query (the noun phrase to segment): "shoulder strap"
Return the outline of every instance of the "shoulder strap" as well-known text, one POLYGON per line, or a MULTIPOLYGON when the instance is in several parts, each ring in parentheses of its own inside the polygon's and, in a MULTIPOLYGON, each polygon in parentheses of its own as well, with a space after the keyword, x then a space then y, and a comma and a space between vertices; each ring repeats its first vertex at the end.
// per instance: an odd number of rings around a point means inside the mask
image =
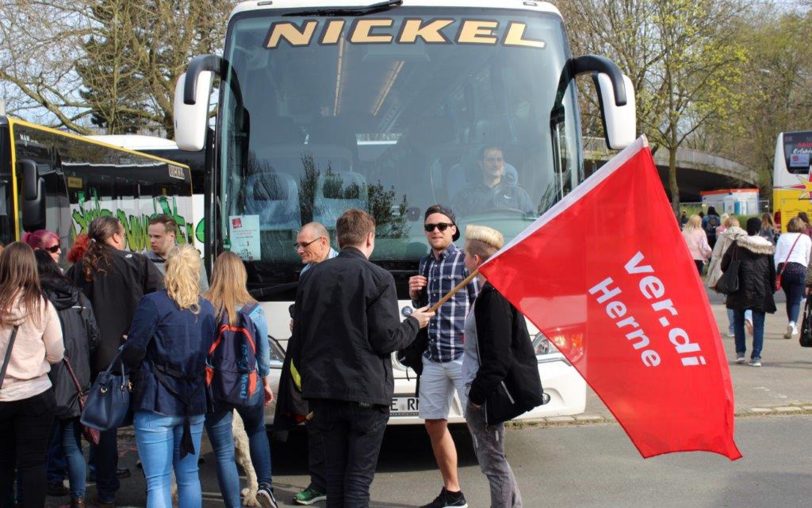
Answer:
POLYGON ((253 302, 245 305, 239 311, 245 313, 246 316, 250 316, 251 313, 258 307, 258 303, 257 302, 253 302))
POLYGON ((2 388, 6 372, 10 359, 12 351, 16 338, 17 333, 20 325, 14 325, 9 341, 2 366, 0 369, 0 388, 2 388))
POLYGON ((797 243, 800 238, 804 233, 797 233, 798 235, 795 240, 782 265, 782 267, 778 275, 782 275, 784 270, 785 270, 788 262, 788 260, 797 243))

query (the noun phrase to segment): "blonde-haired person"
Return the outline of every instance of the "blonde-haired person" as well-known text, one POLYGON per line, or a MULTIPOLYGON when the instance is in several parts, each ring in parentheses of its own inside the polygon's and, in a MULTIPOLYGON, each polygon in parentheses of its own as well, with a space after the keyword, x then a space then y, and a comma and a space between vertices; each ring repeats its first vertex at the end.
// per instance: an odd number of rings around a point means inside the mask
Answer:
POLYGON ((698 270, 701 276, 704 264, 710 257, 712 252, 706 232, 702 228, 702 219, 697 215, 691 215, 682 232, 683 236, 698 270))
POLYGON ((62 360, 64 353, 61 327, 55 307, 43 296, 39 282, 37 266, 32 248, 21 242, 12 242, 0 253, 0 492, 3 496, 12 491, 16 471, 20 478, 21 507, 43 507, 45 502, 46 467, 46 454, 54 418, 55 400, 51 382, 48 375, 50 365, 62 360))
POLYGON ((217 460, 218 480, 225 505, 229 508, 240 508, 240 490, 239 477, 234 458, 234 448, 232 432, 233 409, 237 410, 243 421, 250 443, 251 460, 256 471, 258 484, 257 499, 264 508, 277 507, 272 488, 271 461, 270 447, 265 427, 264 407, 273 400, 269 377, 270 371, 270 346, 267 336, 267 324, 264 312, 247 290, 247 273, 241 258, 232 252, 222 252, 217 258, 213 266, 211 286, 204 296, 212 304, 219 323, 239 324, 239 310, 250 305, 248 315, 257 327, 256 345, 257 369, 262 380, 263 390, 257 392, 255 399, 246 406, 235 407, 216 401, 214 412, 206 415, 205 426, 217 460))
MULTIPOLYGON (((504 453, 504 422, 543 403, 543 394, 535 355, 523 315, 489 283, 485 282, 465 320, 464 330, 466 339, 464 348, 462 374, 468 393, 468 403, 465 413, 467 424, 472 435, 478 462, 490 485, 491 507, 522 507, 522 499, 515 477, 504 453)), ((485 226, 467 225, 465 232, 465 266, 471 273, 503 246, 504 240, 501 232, 485 226)))
POLYGON ((801 307, 801 303, 804 298, 806 274, 810 263, 810 251, 812 247, 812 240, 805 232, 807 226, 799 216, 788 221, 787 232, 779 237, 775 247, 774 261, 777 273, 781 272, 781 285, 786 297, 786 311, 788 322, 784 338, 788 340, 799 333, 798 321, 801 307))
POLYGON ((170 490, 172 469, 178 484, 179 507, 184 508, 200 508, 202 501, 197 464, 206 409, 205 366, 209 348, 216 334, 216 321, 213 306, 199 295, 199 276, 201 265, 199 253, 189 244, 171 250, 166 263, 165 289, 143 296, 136 310, 122 357, 125 363, 134 373, 133 401, 135 438, 147 485, 147 508, 172 508, 170 490))
MULTIPOLYGON (((719 279, 723 273, 721 269, 721 260, 728 249, 736 240, 747 236, 747 232, 741 228, 738 218, 734 216, 729 216, 724 223, 726 229, 722 234, 717 237, 717 241, 712 251, 711 259, 708 266, 706 282, 709 288, 714 289, 719 279)), ((734 313, 733 309, 727 309, 728 320, 729 324, 728 328, 727 337, 735 337, 734 322, 734 313)), ((745 316, 746 325, 752 334, 752 318, 748 312, 745 316)))

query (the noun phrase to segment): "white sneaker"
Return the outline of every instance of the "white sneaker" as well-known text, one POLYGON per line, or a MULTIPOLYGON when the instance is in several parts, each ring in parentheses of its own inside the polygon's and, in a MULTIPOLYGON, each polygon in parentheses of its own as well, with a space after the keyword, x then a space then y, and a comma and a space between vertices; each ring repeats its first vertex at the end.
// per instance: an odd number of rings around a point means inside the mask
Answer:
POLYGON ((737 354, 736 363, 738 364, 742 364, 746 363, 746 359, 744 354, 739 354, 738 356, 737 354))
POLYGON ((794 334, 795 336, 796 332, 796 331, 794 323, 789 323, 786 329, 786 333, 783 335, 784 339, 791 339, 794 334))

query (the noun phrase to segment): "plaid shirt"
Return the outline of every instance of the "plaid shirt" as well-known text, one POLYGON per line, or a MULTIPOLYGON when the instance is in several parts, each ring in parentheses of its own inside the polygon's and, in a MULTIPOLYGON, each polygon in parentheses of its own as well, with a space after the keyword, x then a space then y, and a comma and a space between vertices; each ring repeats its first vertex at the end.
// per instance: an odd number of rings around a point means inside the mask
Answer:
MULTIPOLYGON (((428 347, 425 356, 432 361, 442 363, 458 359, 464 352, 464 320, 478 293, 478 285, 475 278, 463 289, 459 291, 438 309, 435 317, 430 320, 428 327, 428 347)), ((464 265, 464 253, 452 243, 446 250, 441 253, 438 260, 432 253, 421 259, 419 266, 419 273, 428 279, 428 283, 418 300, 412 302, 417 307, 432 305, 438 301, 469 274, 464 265)))

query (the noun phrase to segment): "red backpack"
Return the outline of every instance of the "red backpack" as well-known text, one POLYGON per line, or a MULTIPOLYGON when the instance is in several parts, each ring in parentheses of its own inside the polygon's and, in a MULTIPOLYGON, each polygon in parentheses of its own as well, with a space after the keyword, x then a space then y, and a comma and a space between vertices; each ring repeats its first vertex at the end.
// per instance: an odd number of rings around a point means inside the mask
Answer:
POLYGON ((257 348, 258 330, 250 315, 258 305, 254 303, 243 306, 238 312, 238 321, 236 325, 230 324, 226 313, 219 325, 217 338, 210 347, 206 367, 206 382, 210 393, 215 401, 237 406, 250 406, 258 389, 257 348))

